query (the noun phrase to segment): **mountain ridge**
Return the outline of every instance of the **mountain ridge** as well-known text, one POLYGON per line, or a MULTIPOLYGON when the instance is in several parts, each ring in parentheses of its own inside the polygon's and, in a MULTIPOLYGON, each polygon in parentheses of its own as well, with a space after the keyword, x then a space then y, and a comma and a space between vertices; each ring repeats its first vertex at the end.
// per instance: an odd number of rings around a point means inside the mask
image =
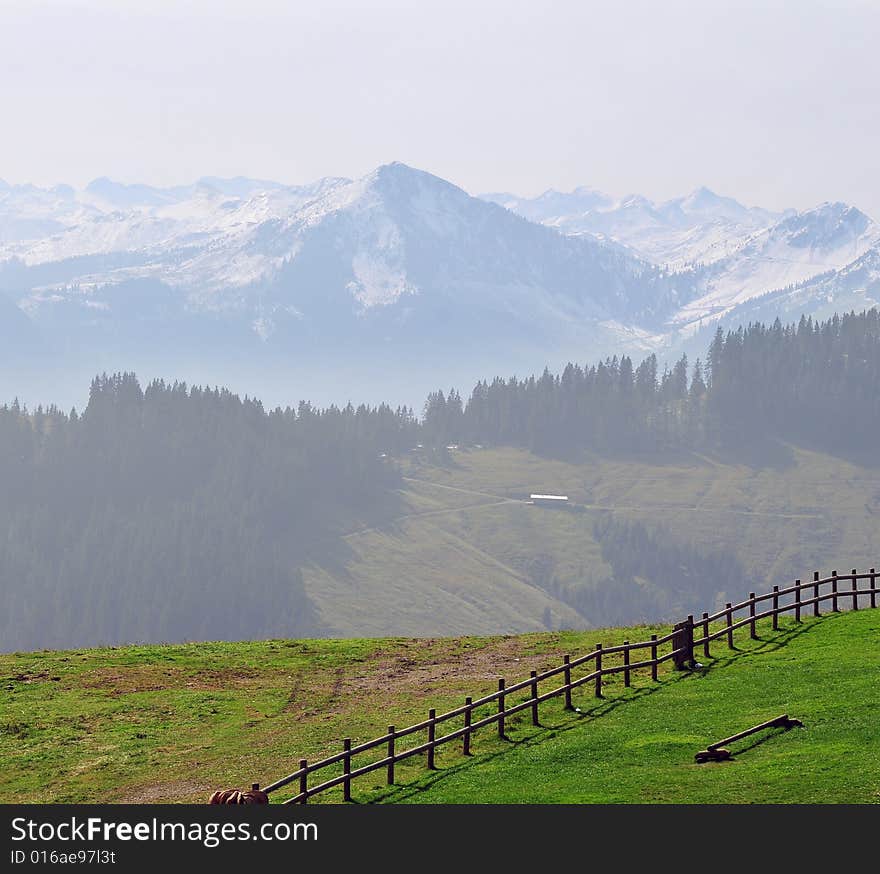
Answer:
MULTIPOLYGON (((4 184, 0 189, 0 291, 24 315, 40 356, 62 368, 174 370, 185 359, 199 364, 192 378, 215 380, 218 366, 236 360, 254 368, 251 391, 262 390, 266 374, 296 371, 311 380, 333 353, 350 374, 367 366, 374 381, 430 369, 467 381, 492 372, 529 372, 575 359, 615 353, 672 355, 698 328, 733 315, 748 319, 753 305, 765 316, 777 303, 789 316, 797 306, 807 313, 827 307, 829 272, 839 273, 849 302, 875 303, 874 274, 851 267, 880 245, 878 225, 852 205, 831 202, 804 211, 771 212, 701 188, 658 204, 637 194, 615 199, 584 185, 568 193, 549 189, 532 200, 504 193, 477 197, 429 172, 392 161, 357 179, 329 176, 301 186, 244 177, 202 177, 192 184, 162 188, 98 178, 83 189, 4 184)), ((409 392, 408 400, 424 395, 427 381, 409 392)), ((9 310, 6 333, 19 334, 9 310)), ((9 350, 0 354, 13 365, 19 362, 9 350)))

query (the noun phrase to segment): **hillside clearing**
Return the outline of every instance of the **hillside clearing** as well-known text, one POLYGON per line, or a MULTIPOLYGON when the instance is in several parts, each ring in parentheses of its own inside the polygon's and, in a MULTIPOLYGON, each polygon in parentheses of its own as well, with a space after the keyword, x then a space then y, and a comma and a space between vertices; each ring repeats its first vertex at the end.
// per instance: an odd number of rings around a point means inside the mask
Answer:
MULTIPOLYGON (((696 453, 660 462, 595 458, 574 464, 510 448, 462 449, 442 458, 416 454, 402 463, 404 478, 399 496, 399 512, 378 525, 373 522, 349 529, 342 545, 303 567, 305 589, 316 609, 326 637, 517 633, 564 628, 586 628, 612 624, 606 615, 583 615, 560 598, 559 591, 607 587, 613 572, 594 533, 595 522, 608 517, 660 527, 664 543, 698 544, 705 550, 726 551, 742 562, 745 576, 741 591, 713 593, 715 603, 701 602, 693 608, 712 610, 746 596, 749 590, 763 591, 815 570, 866 568, 876 562, 876 538, 880 477, 878 472, 826 454, 793 448, 787 462, 761 468, 696 453), (549 510, 530 506, 522 500, 535 490, 569 495, 582 512, 549 510)), ((674 581, 660 575, 650 583, 666 590, 674 581)), ((635 616, 622 621, 658 620, 656 615, 635 616)))

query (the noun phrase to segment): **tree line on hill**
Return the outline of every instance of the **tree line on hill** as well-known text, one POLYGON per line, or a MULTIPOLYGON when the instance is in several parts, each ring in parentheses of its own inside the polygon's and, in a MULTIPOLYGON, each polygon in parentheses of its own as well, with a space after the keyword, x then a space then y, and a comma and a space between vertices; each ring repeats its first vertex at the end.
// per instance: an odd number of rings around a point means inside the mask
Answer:
MULTIPOLYGON (((870 453, 880 421, 880 318, 875 310, 817 322, 804 318, 796 325, 754 325, 715 335, 705 361, 690 367, 684 358, 660 372, 654 355, 635 366, 627 355, 586 367, 570 363, 561 374, 478 383, 465 403, 457 391, 432 393, 420 419, 408 408, 300 405, 266 411, 259 401, 220 390, 154 381, 145 388, 129 373, 95 378, 83 412, 0 406, 0 558, 0 649, 145 641, 320 635, 323 625, 306 593, 300 569, 309 560, 344 555, 343 533, 393 516, 400 478, 393 459, 419 444, 442 448, 451 443, 510 445, 567 458, 585 453, 638 452, 660 460, 665 452, 687 449, 740 449, 784 440, 839 453, 870 453)), ((672 543, 662 531, 605 521, 593 533, 614 572, 608 585, 562 589, 538 562, 539 583, 597 625, 702 610, 712 600, 704 586, 734 591, 742 574, 734 558, 672 543), (633 614, 636 591, 646 612, 633 614)))
POLYGON ((561 373, 478 382, 465 403, 457 390, 432 392, 424 406, 422 441, 437 448, 456 443, 513 445, 551 456, 576 457, 585 451, 652 454, 695 449, 749 450, 754 458, 773 453, 773 441, 781 440, 842 454, 871 452, 880 416, 880 314, 874 309, 817 322, 805 317, 796 325, 754 323, 734 331, 716 331, 705 361, 698 360, 690 368, 686 356, 660 372, 655 354, 635 366, 629 356, 614 357, 590 366, 569 363, 561 373))
POLYGON ((37 409, 30 413, 15 404, 0 407, 0 578, 3 584, 0 638, 3 650, 141 641, 229 639, 320 634, 320 624, 305 593, 299 568, 305 556, 351 520, 370 513, 377 491, 391 489, 399 479, 394 467, 380 458, 380 449, 403 450, 393 436, 411 445, 418 426, 410 410, 368 407, 316 410, 308 404, 267 412, 258 401, 230 393, 156 381, 142 389, 133 373, 95 378, 84 413, 37 409))

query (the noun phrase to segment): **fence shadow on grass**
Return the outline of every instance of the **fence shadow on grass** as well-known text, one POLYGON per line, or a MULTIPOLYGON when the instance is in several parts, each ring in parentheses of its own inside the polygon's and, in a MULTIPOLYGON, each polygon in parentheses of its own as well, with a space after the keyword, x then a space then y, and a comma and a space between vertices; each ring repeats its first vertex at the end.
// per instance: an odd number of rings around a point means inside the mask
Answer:
MULTIPOLYGON (((651 685, 632 687, 619 697, 601 699, 592 707, 570 711, 562 710, 552 722, 545 718, 535 730, 522 737, 505 736, 506 746, 487 752, 462 758, 432 771, 426 776, 419 776, 412 782, 374 791, 370 796, 358 802, 365 804, 404 801, 430 789, 449 777, 486 762, 500 759, 515 749, 532 747, 552 737, 579 729, 628 704, 648 697, 688 678, 688 672, 676 672, 663 675, 662 679, 651 685)), ((521 726, 527 730, 535 726, 521 726)))
MULTIPOLYGON (((746 659, 783 649, 796 639, 815 630, 825 621, 841 617, 843 613, 829 613, 817 620, 808 619, 798 623, 792 622, 782 626, 770 636, 760 637, 745 648, 736 647, 691 670, 664 674, 658 682, 621 691, 619 696, 600 699, 591 707, 570 711, 562 710, 557 717, 547 718, 546 712, 537 729, 522 737, 504 737, 508 744, 501 748, 452 762, 415 778, 412 783, 400 783, 395 786, 373 791, 370 796, 358 802, 365 804, 389 802, 404 802, 431 789, 450 777, 486 762, 502 758, 515 749, 534 746, 552 737, 580 729, 622 707, 650 696, 687 679, 704 678, 715 671, 746 659)), ((736 757, 789 731, 789 727, 778 730, 732 752, 736 757)), ((534 726, 521 726, 526 730, 534 726)))
POLYGON ((722 655, 710 656, 707 662, 694 669, 691 673, 700 678, 707 676, 714 670, 725 667, 752 656, 764 654, 785 648, 788 644, 802 635, 814 631, 823 623, 845 615, 845 613, 828 613, 816 620, 811 618, 803 620, 799 623, 792 622, 781 627, 776 631, 771 632, 770 636, 758 636, 757 641, 751 641, 755 645, 744 647, 736 647, 725 650, 722 655))

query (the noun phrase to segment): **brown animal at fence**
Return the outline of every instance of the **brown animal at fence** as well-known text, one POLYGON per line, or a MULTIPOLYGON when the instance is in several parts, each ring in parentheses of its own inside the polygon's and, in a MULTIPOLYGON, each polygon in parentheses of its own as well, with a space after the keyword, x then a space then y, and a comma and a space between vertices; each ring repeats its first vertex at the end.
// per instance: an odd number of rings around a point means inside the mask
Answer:
POLYGON ((269 801, 267 793, 259 789, 259 784, 253 784, 250 790, 243 791, 235 789, 218 790, 211 795, 209 804, 268 804, 269 801))

